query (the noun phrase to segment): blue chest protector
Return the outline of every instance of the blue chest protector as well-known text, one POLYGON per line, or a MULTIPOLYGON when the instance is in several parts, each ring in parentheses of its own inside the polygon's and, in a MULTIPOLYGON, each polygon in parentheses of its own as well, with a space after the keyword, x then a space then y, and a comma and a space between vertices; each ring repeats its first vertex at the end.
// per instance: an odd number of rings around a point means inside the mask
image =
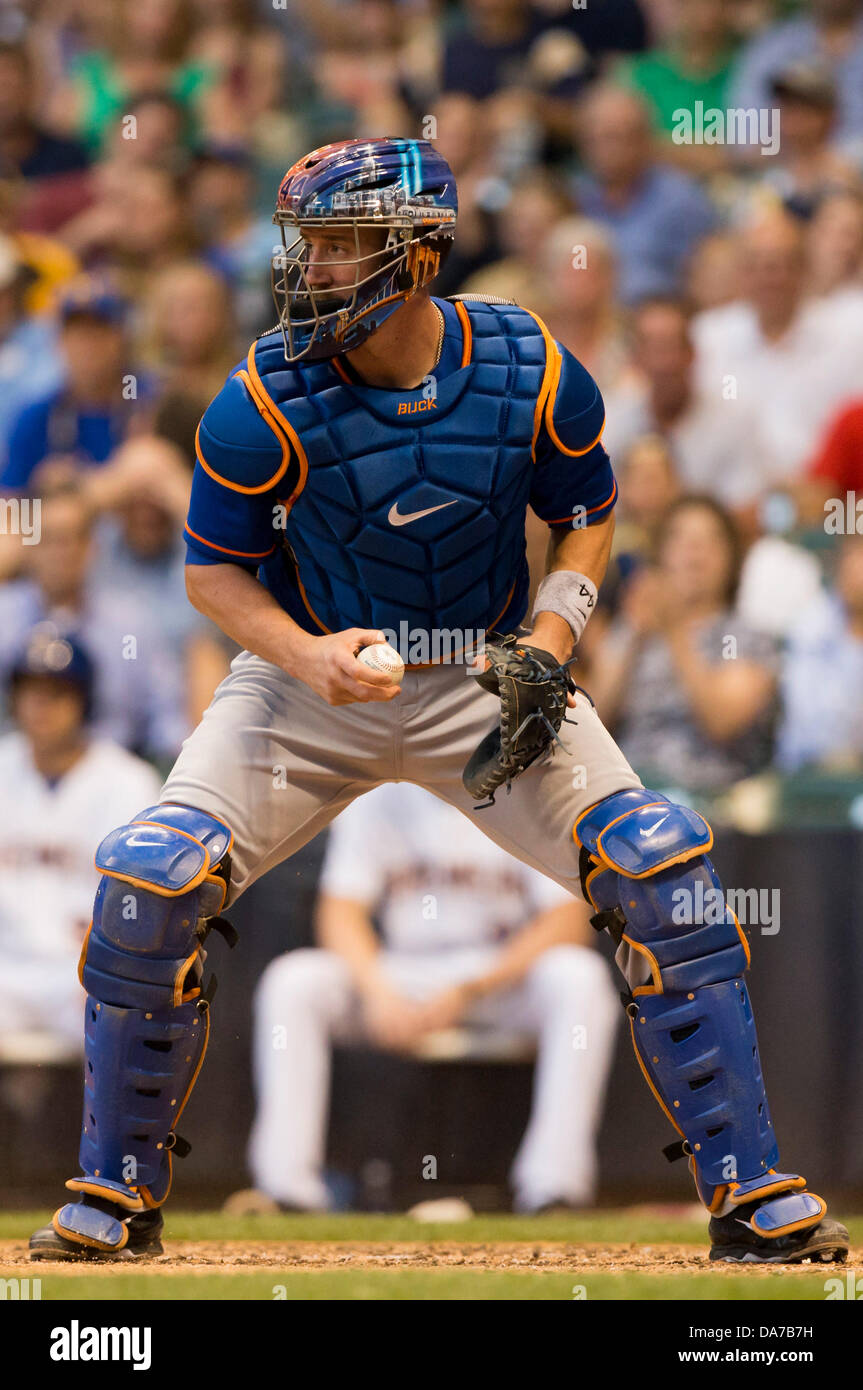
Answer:
POLYGON ((461 319, 472 342, 463 357, 471 360, 406 402, 405 393, 368 388, 338 377, 326 362, 299 372, 286 366, 281 335, 274 333, 257 340, 248 366, 258 407, 271 405, 300 462, 301 478, 293 499, 286 499, 285 538, 290 551, 278 550, 262 565, 262 579, 297 622, 314 631, 336 631, 349 626, 380 627, 399 634, 412 630, 512 627, 524 615, 528 586, 524 521, 532 483, 536 408, 548 369, 545 335, 532 315, 519 307, 473 303, 461 319), (292 573, 291 554, 296 562, 299 584, 292 573))

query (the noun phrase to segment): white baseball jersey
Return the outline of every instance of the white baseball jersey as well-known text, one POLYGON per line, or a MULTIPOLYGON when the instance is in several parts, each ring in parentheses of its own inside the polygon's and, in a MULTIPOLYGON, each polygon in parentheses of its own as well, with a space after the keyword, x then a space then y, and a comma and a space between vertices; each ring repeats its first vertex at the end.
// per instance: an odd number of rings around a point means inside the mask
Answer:
POLYGON ((444 802, 415 784, 386 784, 355 800, 333 823, 321 881, 322 892, 360 901, 376 912, 387 950, 408 953, 438 952, 499 945, 540 912, 572 900, 572 896, 546 876, 512 857, 444 802))
POLYGON ((0 958, 6 963, 25 961, 75 965, 92 911, 93 899, 99 878, 93 862, 95 849, 106 833, 158 799, 159 778, 150 765, 108 741, 94 740, 74 767, 52 787, 34 767, 26 739, 17 732, 0 737, 0 958))

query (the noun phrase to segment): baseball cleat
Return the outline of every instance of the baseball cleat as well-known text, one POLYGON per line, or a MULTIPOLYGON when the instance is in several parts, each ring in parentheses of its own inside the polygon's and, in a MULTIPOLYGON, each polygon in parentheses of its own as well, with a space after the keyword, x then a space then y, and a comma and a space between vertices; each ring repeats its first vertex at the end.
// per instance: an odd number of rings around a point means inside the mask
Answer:
POLYGON ((130 1217, 125 1212, 118 1216, 76 1203, 62 1208, 55 1214, 52 1223, 36 1231, 29 1241, 30 1260, 134 1262, 164 1254, 160 1239, 164 1221, 160 1210, 147 1211, 130 1217), (93 1230, 89 1233, 84 1229, 91 1226, 93 1230), (63 1234, 64 1227, 71 1234, 63 1234))
POLYGON ((807 1262, 818 1263, 843 1262, 847 1259, 850 1243, 849 1233, 841 1223, 825 1215, 817 1224, 770 1237, 759 1234, 756 1226, 760 1224, 765 1229, 764 1208, 769 1204, 755 1202, 738 1207, 726 1216, 711 1218, 709 1229, 712 1245, 710 1253, 711 1261, 785 1264, 807 1262), (762 1221, 757 1220, 760 1207, 762 1221))

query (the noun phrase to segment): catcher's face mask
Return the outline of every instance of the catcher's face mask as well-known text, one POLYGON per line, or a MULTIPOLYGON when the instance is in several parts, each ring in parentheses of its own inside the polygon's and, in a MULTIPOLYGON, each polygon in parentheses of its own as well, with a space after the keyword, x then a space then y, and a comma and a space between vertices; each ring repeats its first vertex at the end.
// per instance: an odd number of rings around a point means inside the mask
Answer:
POLYGON ((383 139, 346 141, 310 153, 288 171, 280 189, 274 221, 280 228, 282 247, 272 259, 272 285, 288 361, 324 359, 357 348, 397 307, 435 276, 452 241, 457 212, 454 178, 447 164, 426 141, 383 139))
POLYGON ((283 252, 273 258, 272 287, 285 342, 287 360, 328 357, 357 346, 375 329, 392 310, 420 285, 405 271, 408 258, 416 259, 416 250, 411 250, 411 224, 382 228, 380 222, 362 219, 321 219, 317 224, 301 223, 284 214, 279 218, 283 252))

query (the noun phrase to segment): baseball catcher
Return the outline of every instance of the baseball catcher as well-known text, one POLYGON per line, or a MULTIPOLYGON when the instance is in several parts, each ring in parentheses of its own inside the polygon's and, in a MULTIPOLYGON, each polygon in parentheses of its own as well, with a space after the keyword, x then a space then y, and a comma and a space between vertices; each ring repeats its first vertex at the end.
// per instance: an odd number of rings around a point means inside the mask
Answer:
POLYGON ((456 234, 457 200, 452 171, 429 142, 376 138, 328 145, 297 161, 280 184, 275 216, 283 244, 272 265, 278 324, 254 342, 202 417, 186 535, 188 595, 243 648, 153 804, 106 837, 95 855, 102 876, 80 967, 87 998, 85 1088, 79 1174, 68 1179, 69 1199, 31 1240, 33 1258, 134 1260, 157 1253, 174 1160, 188 1150, 177 1129, 207 1049, 211 993, 204 971, 204 942, 213 928, 230 933, 221 914, 258 876, 299 849, 360 794, 386 781, 414 781, 456 807, 502 847, 588 901, 616 944, 636 1059, 673 1127, 711 1221, 712 1258, 751 1263, 845 1259, 849 1237, 800 1175, 780 1169, 746 982, 749 947, 734 914, 681 922, 675 903, 717 900, 695 889, 721 887, 709 856, 714 837, 701 815, 644 787, 569 674, 574 652, 594 608, 610 550, 617 486, 602 441, 604 403, 590 375, 530 310, 500 299, 434 297, 430 288, 456 234), (550 529, 548 569, 529 612, 525 522, 528 506, 550 529), (397 647, 407 666, 402 684, 356 659, 361 648, 385 641, 397 647))

